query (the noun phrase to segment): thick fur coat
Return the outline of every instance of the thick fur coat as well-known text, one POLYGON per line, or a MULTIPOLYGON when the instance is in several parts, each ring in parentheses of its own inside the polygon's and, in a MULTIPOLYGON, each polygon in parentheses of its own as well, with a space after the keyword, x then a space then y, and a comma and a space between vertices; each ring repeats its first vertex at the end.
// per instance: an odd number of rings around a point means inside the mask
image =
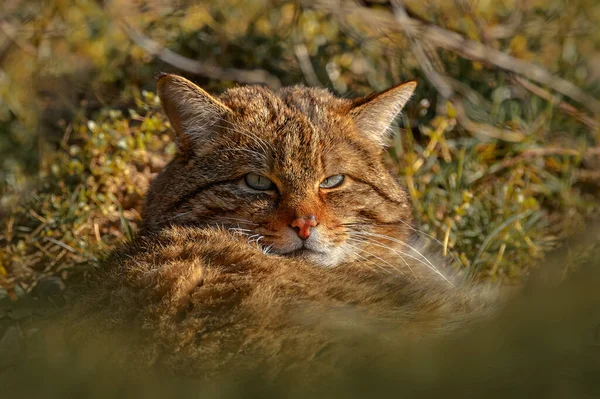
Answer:
POLYGON ((89 281, 68 318, 74 341, 86 342, 118 335, 128 343, 110 357, 131 368, 156 366, 179 373, 208 375, 233 368, 279 371, 297 368, 309 374, 328 373, 340 363, 340 355, 359 342, 361 357, 388 340, 417 340, 465 328, 495 307, 495 295, 492 289, 471 285, 454 277, 414 241, 410 200, 393 175, 385 167, 383 157, 390 124, 412 94, 414 83, 404 84, 374 95, 354 100, 336 98, 324 90, 294 87, 274 92, 255 86, 234 88, 215 98, 185 79, 172 75, 161 75, 158 81, 159 96, 174 129, 179 153, 153 183, 147 195, 143 230, 137 238, 110 256, 89 281))

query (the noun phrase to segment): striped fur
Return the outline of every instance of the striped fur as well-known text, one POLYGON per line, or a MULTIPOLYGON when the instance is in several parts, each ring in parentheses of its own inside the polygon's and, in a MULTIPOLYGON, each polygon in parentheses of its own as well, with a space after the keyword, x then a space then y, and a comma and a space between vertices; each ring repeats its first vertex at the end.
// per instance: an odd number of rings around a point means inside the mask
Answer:
POLYGON ((254 86, 233 88, 214 98, 187 80, 168 74, 159 78, 159 94, 175 132, 179 153, 152 184, 147 196, 143 229, 137 239, 115 252, 89 280, 69 318, 75 341, 83 342, 124 333, 127 345, 112 355, 125 366, 158 366, 178 373, 203 374, 239 367, 277 373, 295 366, 310 374, 327 373, 350 343, 362 342, 361 354, 382 340, 420 339, 461 329, 494 308, 494 293, 486 288, 466 285, 453 278, 411 238, 411 207, 407 195, 382 162, 387 127, 412 93, 415 84, 404 84, 380 94, 357 100, 338 99, 324 90, 299 87, 285 88, 277 92, 254 86), (297 236, 290 222, 301 213, 315 215, 319 222, 305 243, 297 236), (243 182, 246 173, 258 173, 272 180, 277 188, 269 191, 252 190, 243 182), (339 174, 347 176, 341 186, 329 189, 318 188, 325 177, 339 174))

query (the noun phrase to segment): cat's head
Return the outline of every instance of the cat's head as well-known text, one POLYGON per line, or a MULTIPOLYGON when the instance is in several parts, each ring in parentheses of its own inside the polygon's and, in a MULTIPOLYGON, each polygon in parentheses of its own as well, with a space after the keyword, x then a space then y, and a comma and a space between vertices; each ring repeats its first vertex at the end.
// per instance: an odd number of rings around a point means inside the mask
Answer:
POLYGON ((390 125, 412 94, 416 84, 410 82, 370 96, 353 100, 337 98, 325 90, 301 87, 290 87, 275 91, 256 86, 236 87, 215 98, 185 78, 166 74, 158 78, 158 92, 164 109, 174 129, 178 152, 175 158, 156 179, 148 192, 144 214, 144 229, 151 230, 170 224, 187 225, 221 225, 254 241, 275 254, 300 257, 321 266, 333 266, 364 255, 364 243, 385 236, 392 240, 405 239, 411 212, 409 198, 383 164, 383 157, 390 125))

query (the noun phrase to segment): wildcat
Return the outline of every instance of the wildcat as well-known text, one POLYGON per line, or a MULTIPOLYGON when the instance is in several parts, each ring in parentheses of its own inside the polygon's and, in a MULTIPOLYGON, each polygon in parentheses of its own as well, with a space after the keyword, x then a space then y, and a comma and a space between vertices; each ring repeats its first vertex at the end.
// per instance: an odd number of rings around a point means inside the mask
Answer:
POLYGON ((411 96, 416 85, 409 82, 369 96, 352 100, 335 97, 326 90, 296 86, 274 91, 258 86, 234 87, 215 98, 183 77, 164 73, 158 77, 158 94, 174 131, 178 153, 153 182, 147 194, 141 231, 136 239, 113 253, 86 284, 69 319, 75 342, 122 334, 127 343, 113 357, 129 367, 161 367, 171 371, 205 375, 234 367, 280 371, 296 367, 311 372, 333 369, 350 346, 371 355, 383 340, 420 339, 462 329, 498 306, 493 290, 461 281, 432 260, 414 241, 409 197, 382 161, 390 125, 411 96))

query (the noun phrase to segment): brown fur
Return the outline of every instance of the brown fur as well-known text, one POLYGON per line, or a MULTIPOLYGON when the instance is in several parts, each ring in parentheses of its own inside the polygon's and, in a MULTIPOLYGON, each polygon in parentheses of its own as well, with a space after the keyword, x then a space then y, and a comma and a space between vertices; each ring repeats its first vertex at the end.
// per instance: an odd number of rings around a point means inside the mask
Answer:
MULTIPOLYGON (((317 247, 324 251, 354 252, 349 245, 343 246, 350 232, 361 230, 387 235, 401 240, 408 237, 411 209, 406 193, 384 166, 382 158, 388 126, 415 88, 412 82, 384 92, 368 101, 339 99, 324 90, 299 87, 285 88, 276 93, 261 87, 247 86, 229 90, 216 99, 184 79, 167 75, 159 79, 159 94, 175 129, 180 153, 150 187, 144 214, 145 229, 152 230, 168 224, 187 225, 222 225, 247 229, 263 237, 261 242, 265 247, 271 245, 274 253, 283 253, 294 246, 295 234, 288 226, 294 218, 306 214, 315 214, 319 222, 316 230, 321 237, 317 247), (253 192, 245 187, 243 176, 250 171, 266 176, 277 185, 277 191, 253 192), (337 173, 347 176, 339 188, 324 190, 318 188, 322 180, 337 173)), ((335 259, 323 259, 321 263, 337 263, 347 256, 338 255, 335 259)), ((383 252, 374 247, 372 252, 383 252)))
POLYGON ((176 133, 179 153, 153 183, 148 193, 142 234, 132 243, 117 251, 92 278, 71 317, 80 337, 88 338, 100 332, 113 333, 133 326, 128 352, 118 356, 141 365, 157 364, 184 372, 215 371, 234 365, 253 368, 269 363, 283 369, 285 364, 334 363, 327 348, 344 345, 363 329, 410 339, 451 331, 486 313, 490 306, 488 291, 455 282, 421 254, 410 238, 411 205, 405 192, 381 161, 389 125, 411 95, 415 85, 411 82, 367 98, 350 100, 336 98, 324 90, 293 87, 274 92, 254 86, 231 89, 216 99, 183 78, 165 74, 159 78, 159 94, 176 133), (246 173, 259 173, 275 183, 276 189, 265 191, 252 190, 243 182, 246 173), (292 221, 309 215, 319 222, 305 242, 298 237, 292 221), (347 176, 339 187, 323 189, 318 186, 327 177, 340 174, 347 176))

